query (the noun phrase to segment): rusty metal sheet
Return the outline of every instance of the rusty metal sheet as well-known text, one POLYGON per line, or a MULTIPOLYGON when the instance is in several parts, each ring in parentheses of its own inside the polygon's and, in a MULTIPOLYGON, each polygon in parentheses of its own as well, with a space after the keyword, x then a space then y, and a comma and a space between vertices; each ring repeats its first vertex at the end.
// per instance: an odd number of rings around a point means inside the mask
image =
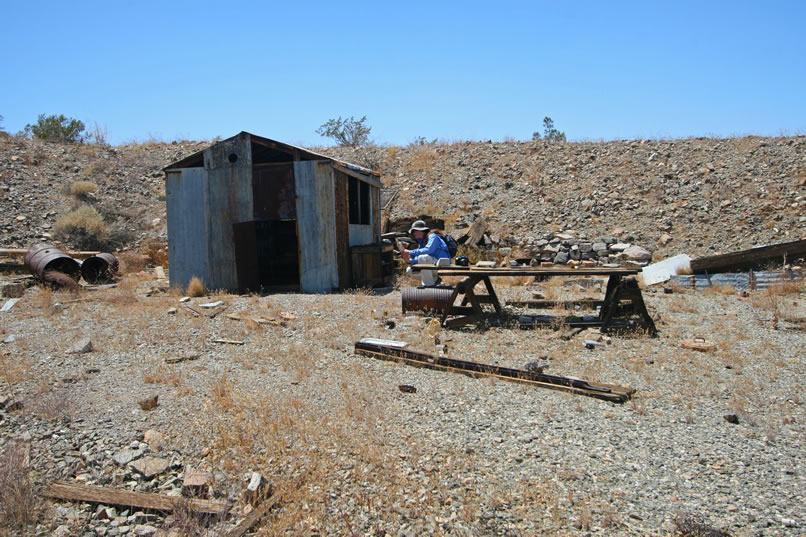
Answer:
POLYGON ((253 173, 252 185, 254 202, 254 218, 270 220, 293 220, 297 218, 296 209, 296 192, 294 178, 293 163, 287 163, 255 166, 253 173))

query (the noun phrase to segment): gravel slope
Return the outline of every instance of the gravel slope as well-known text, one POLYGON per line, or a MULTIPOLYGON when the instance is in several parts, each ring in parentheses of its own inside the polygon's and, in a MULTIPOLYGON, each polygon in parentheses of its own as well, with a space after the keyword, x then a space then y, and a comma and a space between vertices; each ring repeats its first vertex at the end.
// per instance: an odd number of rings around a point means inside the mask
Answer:
MULTIPOLYGON (((22 401, 22 411, 0 410, 3 450, 19 442, 29 449, 38 488, 58 479, 179 495, 182 475, 189 467, 210 469, 212 496, 236 502, 229 518, 206 530, 216 536, 244 516, 242 492, 250 471, 261 471, 287 500, 263 528, 266 535, 285 530, 302 535, 670 535, 676 516, 699 515, 708 524, 736 535, 801 535, 806 531, 804 409, 806 331, 795 320, 806 316, 804 292, 779 297, 759 292, 748 296, 687 291, 645 293, 649 309, 660 318, 658 339, 614 337, 608 346, 584 349, 584 334, 567 341, 550 329, 525 331, 512 327, 442 331, 440 337, 453 357, 519 367, 536 360, 552 373, 633 386, 637 397, 623 405, 507 383, 408 367, 353 355, 352 346, 361 336, 406 340, 415 348, 435 353, 421 316, 401 316, 399 290, 378 296, 359 294, 242 296, 220 295, 191 301, 197 311, 200 303, 223 299, 227 309, 213 318, 192 316, 173 294, 146 291, 164 284, 145 275, 130 275, 117 288, 74 295, 32 289, 4 316, 0 336, 16 338, 0 347, 11 401, 22 401), (166 460, 168 468, 150 479, 114 458, 127 449, 166 460), (717 343, 717 351, 706 354, 680 348, 680 340, 697 335, 717 343), (65 354, 71 345, 88 336, 96 350, 85 354, 65 354), (144 440, 149 429, 163 434, 165 445, 153 450, 144 440), (156 393, 160 406, 144 412, 137 402, 156 393), (259 324, 226 317, 232 315, 276 320, 277 324, 259 324), (396 324, 390 331, 376 318, 385 312, 396 324), (195 359, 169 366, 164 359, 197 355, 195 359), (244 341, 243 345, 212 343, 217 338, 244 341), (399 384, 415 385, 416 393, 400 393, 399 384), (738 425, 723 419, 729 413, 738 416, 738 425)), ((78 504, 62 504, 51 519, 29 533, 52 534, 61 524, 87 534, 115 535, 145 525, 167 532, 176 519, 131 519, 132 513, 105 521, 78 504)), ((526 298, 555 289, 501 285, 497 290, 504 299, 526 298)))

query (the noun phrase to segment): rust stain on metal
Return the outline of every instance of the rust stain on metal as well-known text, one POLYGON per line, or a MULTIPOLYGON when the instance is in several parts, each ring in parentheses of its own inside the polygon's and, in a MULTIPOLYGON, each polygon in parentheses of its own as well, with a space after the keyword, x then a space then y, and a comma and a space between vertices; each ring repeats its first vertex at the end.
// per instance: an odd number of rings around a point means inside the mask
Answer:
POLYGON ((24 257, 24 263, 31 273, 41 279, 44 279, 46 272, 57 272, 65 274, 77 282, 81 278, 80 263, 51 244, 43 243, 39 243, 30 248, 24 257))
POLYGON ((85 281, 92 284, 108 283, 113 280, 118 272, 119 267, 119 263, 116 257, 109 253, 100 253, 86 259, 81 265, 81 274, 85 281))
POLYGON ((454 290, 452 288, 412 287, 402 288, 402 309, 403 313, 410 311, 421 311, 444 312, 449 308, 452 295, 454 290))

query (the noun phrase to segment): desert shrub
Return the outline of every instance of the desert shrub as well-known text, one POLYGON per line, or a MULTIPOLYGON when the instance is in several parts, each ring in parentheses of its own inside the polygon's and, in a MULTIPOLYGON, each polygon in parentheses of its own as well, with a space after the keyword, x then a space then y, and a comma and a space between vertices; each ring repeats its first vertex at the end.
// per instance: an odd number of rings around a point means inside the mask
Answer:
POLYGON ((84 205, 55 220, 53 227, 54 235, 60 239, 82 249, 103 249, 107 246, 109 238, 109 231, 98 211, 91 207, 84 205))
POLYGON ((353 117, 342 119, 340 115, 338 119, 330 119, 319 127, 315 132, 324 137, 333 138, 339 146, 359 147, 368 143, 368 136, 372 128, 366 125, 366 115, 357 120, 353 117))
POLYGON ((35 523, 38 519, 41 512, 41 503, 35 492, 31 472, 29 457, 24 446, 16 443, 9 442, 0 456, 0 535, 18 535, 22 529, 35 523))
POLYGON ((106 164, 104 160, 93 160, 88 164, 84 170, 84 173, 89 176, 96 176, 102 174, 106 169, 106 164))
POLYGON ((77 181, 72 184, 70 188, 70 195, 77 199, 82 199, 86 198, 90 194, 96 192, 98 188, 98 185, 90 181, 77 181))
POLYGON ((35 125, 28 124, 23 131, 27 134, 32 134, 35 138, 52 141, 73 142, 83 142, 84 136, 85 124, 79 120, 72 118, 68 118, 63 115, 50 115, 40 114, 35 125))
POLYGON ((193 276, 190 281, 187 287, 187 295, 193 297, 200 297, 204 295, 206 290, 203 282, 199 277, 193 276))
MULTIPOLYGON (((554 127, 554 122, 548 115, 543 121, 544 132, 543 133, 543 139, 548 142, 553 143, 557 142, 562 143, 566 142, 566 137, 565 133, 560 131, 554 127)), ((534 132, 532 138, 534 140, 538 140, 542 138, 539 132, 534 132)))

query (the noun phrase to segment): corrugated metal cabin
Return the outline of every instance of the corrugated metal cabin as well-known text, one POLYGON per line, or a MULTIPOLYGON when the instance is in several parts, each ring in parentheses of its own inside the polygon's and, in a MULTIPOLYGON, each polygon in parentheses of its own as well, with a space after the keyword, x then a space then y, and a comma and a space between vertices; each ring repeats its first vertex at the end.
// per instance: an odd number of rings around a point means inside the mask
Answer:
POLYGON ((282 289, 306 292, 327 292, 362 284, 354 281, 350 248, 380 241, 380 177, 376 172, 303 149, 245 132, 241 133, 165 167, 170 284, 185 288, 193 276, 199 277, 208 288, 239 292, 282 289))

